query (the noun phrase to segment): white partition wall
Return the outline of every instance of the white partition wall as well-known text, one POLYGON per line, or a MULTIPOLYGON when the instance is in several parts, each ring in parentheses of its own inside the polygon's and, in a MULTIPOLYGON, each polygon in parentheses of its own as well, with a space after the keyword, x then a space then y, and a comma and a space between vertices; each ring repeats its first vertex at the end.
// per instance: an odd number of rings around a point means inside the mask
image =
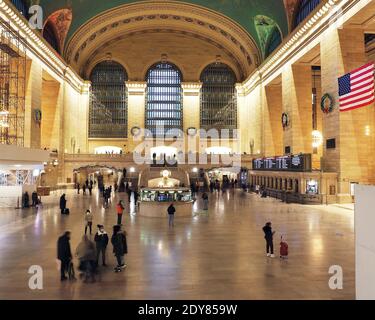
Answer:
POLYGON ((356 245, 356 298, 359 300, 375 300, 375 186, 356 185, 355 190, 355 197, 356 201, 355 206, 355 223, 356 245))

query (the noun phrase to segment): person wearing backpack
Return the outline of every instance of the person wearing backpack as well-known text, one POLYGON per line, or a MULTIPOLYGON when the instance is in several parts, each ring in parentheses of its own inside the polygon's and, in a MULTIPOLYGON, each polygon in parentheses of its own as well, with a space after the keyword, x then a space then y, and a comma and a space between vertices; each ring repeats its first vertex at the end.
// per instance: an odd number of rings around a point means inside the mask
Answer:
POLYGON ((171 204, 168 208, 167 210, 169 218, 169 227, 173 227, 174 225, 174 217, 176 210, 173 203, 171 203, 171 204))

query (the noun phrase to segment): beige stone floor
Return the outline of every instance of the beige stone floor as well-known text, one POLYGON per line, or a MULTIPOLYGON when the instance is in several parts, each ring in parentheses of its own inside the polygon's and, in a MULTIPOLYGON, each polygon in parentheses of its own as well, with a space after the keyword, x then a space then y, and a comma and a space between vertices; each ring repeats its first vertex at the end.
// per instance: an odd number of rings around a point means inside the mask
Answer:
MULTIPOLYGON (((103 223, 109 231, 116 220, 114 204, 118 197, 114 198, 112 208, 103 210, 97 196, 79 196, 70 191, 67 197, 71 215, 61 217, 58 208, 58 194, 44 198, 44 208, 37 213, 34 209, 26 210, 0 209, 0 299, 354 299, 354 218, 352 209, 333 206, 307 206, 281 203, 274 199, 262 199, 255 195, 240 192, 211 195, 209 217, 198 213, 195 217, 176 219, 176 226, 170 230, 166 219, 150 218, 127 215, 125 221, 128 238, 129 253, 127 257, 128 268, 120 274, 115 274, 112 269, 115 260, 110 249, 107 253, 110 267, 102 271, 95 284, 85 284, 80 281, 60 283, 55 259, 57 237, 68 229, 72 231, 72 249, 76 247, 83 233, 84 224, 83 217, 86 208, 91 208, 94 213, 94 224, 103 223), (261 228, 267 220, 272 220, 276 234, 276 244, 281 234, 287 238, 290 249, 290 258, 286 261, 266 258, 264 252, 264 241, 261 228), (44 272, 44 290, 34 292, 28 288, 28 268, 32 265, 41 265, 44 272), (331 265, 341 265, 344 272, 344 289, 340 291, 331 291, 328 286, 329 275, 328 270, 331 265)), ((198 212, 202 206, 199 200, 194 209, 198 212)))

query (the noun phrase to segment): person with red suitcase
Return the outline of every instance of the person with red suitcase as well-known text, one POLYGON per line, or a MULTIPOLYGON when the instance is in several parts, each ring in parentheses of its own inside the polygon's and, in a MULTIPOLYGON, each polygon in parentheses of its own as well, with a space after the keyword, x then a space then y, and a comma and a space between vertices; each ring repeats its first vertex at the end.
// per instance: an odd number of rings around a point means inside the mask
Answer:
POLYGON ((288 246, 287 242, 283 241, 283 237, 281 235, 280 250, 280 258, 283 259, 287 259, 288 257, 288 246))

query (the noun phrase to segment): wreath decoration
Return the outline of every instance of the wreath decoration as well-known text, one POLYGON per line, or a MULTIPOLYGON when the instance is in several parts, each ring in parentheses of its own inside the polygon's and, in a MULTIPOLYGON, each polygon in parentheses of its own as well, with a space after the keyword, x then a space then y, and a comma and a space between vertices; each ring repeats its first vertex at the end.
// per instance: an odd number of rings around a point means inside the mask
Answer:
POLYGON ((332 112, 334 108, 334 101, 332 97, 327 93, 323 95, 321 99, 321 109, 323 113, 327 114, 332 112))

